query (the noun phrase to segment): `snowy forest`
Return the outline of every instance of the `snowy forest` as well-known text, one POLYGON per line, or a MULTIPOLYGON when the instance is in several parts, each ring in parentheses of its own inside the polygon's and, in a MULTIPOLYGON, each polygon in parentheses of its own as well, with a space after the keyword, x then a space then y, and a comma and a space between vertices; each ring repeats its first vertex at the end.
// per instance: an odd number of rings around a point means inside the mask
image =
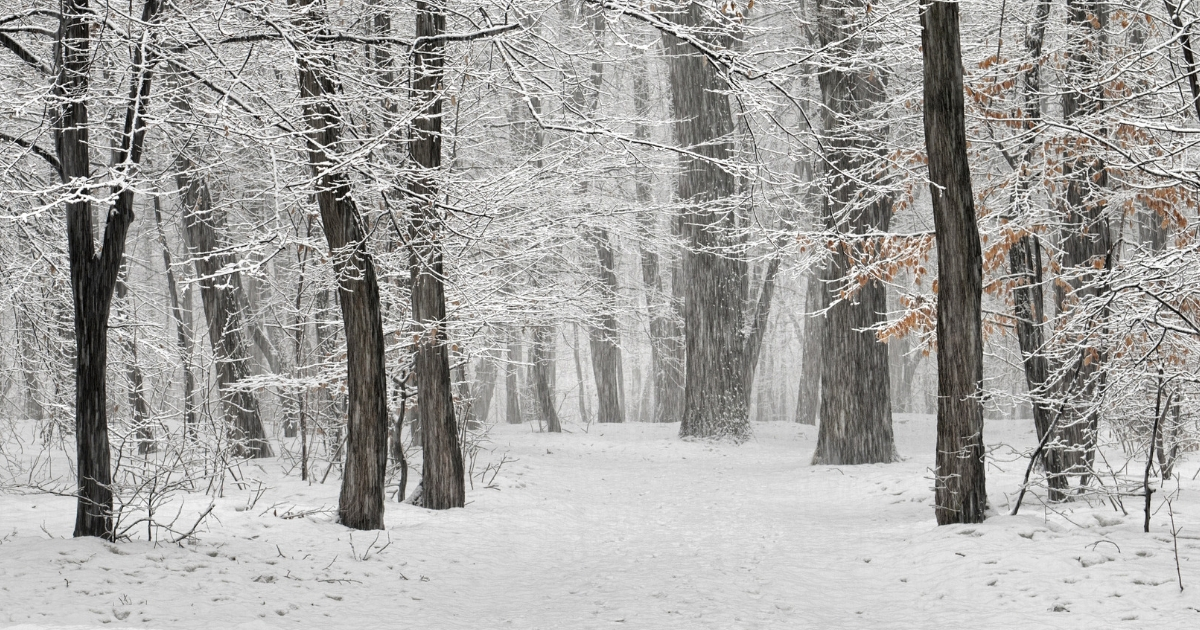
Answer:
POLYGON ((0 0, 0 626, 181 628, 406 625, 434 628, 666 628, 1197 627, 1200 614, 1200 372, 1200 3, 1189 0, 246 0, 0 0))

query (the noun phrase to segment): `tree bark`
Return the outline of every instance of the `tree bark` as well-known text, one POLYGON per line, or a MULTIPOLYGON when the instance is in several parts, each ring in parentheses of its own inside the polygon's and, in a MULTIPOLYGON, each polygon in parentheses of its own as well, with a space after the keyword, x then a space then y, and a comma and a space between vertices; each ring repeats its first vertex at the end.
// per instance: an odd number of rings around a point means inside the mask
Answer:
MULTIPOLYGON (((342 143, 342 116, 333 103, 337 90, 332 54, 310 40, 298 54, 298 81, 308 133, 305 138, 309 161, 316 180, 316 197, 335 272, 347 346, 347 378, 348 400, 346 460, 338 506, 339 522, 352 529, 382 529, 384 525, 384 485, 387 461, 388 416, 384 342, 377 277, 373 260, 366 245, 367 232, 352 193, 349 175, 330 167, 339 161, 331 153, 342 143)), ((296 25, 307 35, 313 36, 325 30, 325 18, 309 0, 288 0, 299 12, 296 25)))
POLYGON ((414 49, 412 70, 413 98, 423 108, 413 122, 409 154, 414 164, 423 171, 410 180, 409 240, 412 311, 414 321, 424 329, 416 346, 415 369, 418 399, 421 409, 423 448, 422 501, 425 507, 436 510, 463 507, 465 502, 464 471, 455 415, 447 342, 443 255, 439 231, 442 220, 436 207, 437 185, 435 172, 441 167, 442 139, 442 83, 445 43, 440 38, 445 32, 446 13, 440 0, 428 1, 418 0, 416 22, 417 45, 414 49))
MULTIPOLYGON (((871 329, 886 320, 886 289, 881 281, 872 279, 841 299, 823 298, 830 306, 823 325, 821 351, 820 422, 813 464, 857 464, 891 462, 894 458, 888 350, 871 329)), ((880 140, 860 129, 863 121, 886 97, 886 74, 881 70, 847 70, 837 66, 822 69, 818 76, 823 101, 822 118, 829 188, 822 207, 826 230, 847 236, 832 253, 821 289, 840 292, 864 243, 856 235, 888 231, 892 208, 890 195, 872 190, 861 182, 875 183, 886 174, 886 149, 880 140)), ((872 53, 873 45, 860 35, 862 27, 854 16, 866 16, 863 0, 827 0, 818 5, 818 37, 822 46, 832 49, 839 60, 872 53)))
MULTIPOLYGON (((676 198, 685 207, 681 230, 689 245, 684 255, 684 323, 686 354, 684 408, 680 431, 681 437, 747 439, 750 434, 743 350, 743 299, 745 264, 724 250, 736 245, 731 233, 736 226, 734 206, 739 203, 735 177, 720 165, 733 159, 733 119, 727 92, 729 86, 712 63, 690 44, 666 31, 661 35, 669 58, 668 69, 676 143, 692 154, 679 154, 680 170, 676 184, 676 198)), ((713 23, 702 4, 692 0, 670 15, 676 24, 702 39, 713 23)), ((714 44, 729 48, 726 36, 714 44)))
POLYGON ((940 0, 921 0, 921 13, 924 86, 924 124, 938 259, 938 299, 937 322, 938 398, 935 485, 935 513, 938 524, 982 522, 986 506, 982 405, 980 397, 983 376, 982 313, 982 253, 973 200, 965 132, 963 75, 959 25, 959 3, 940 0))

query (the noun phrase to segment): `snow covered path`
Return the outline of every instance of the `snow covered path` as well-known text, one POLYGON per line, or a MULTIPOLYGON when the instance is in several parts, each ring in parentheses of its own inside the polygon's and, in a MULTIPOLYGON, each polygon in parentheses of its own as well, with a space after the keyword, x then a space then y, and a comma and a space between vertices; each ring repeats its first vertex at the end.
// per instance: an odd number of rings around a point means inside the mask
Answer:
MULTIPOLYGON (((497 426, 475 472, 508 456, 491 490, 476 478, 467 509, 436 513, 389 503, 387 534, 353 533, 332 523, 328 514, 283 520, 290 511, 336 506, 337 483, 308 486, 280 476, 278 463, 265 462, 258 474, 271 488, 247 511, 250 491, 227 492, 195 544, 107 543, 69 539, 74 504, 62 498, 0 495, 0 593, 0 627, 133 626, 148 628, 326 627, 507 628, 937 628, 969 623, 974 628, 1042 627, 1069 628, 1193 628, 1200 623, 1200 494, 1186 490, 1175 506, 1185 592, 1179 592, 1165 511, 1155 516, 1153 534, 1142 534, 1139 514, 1121 515, 1110 507, 1073 505, 1069 525, 1031 500, 1019 517, 993 516, 981 526, 935 527, 927 476, 933 453, 933 424, 928 416, 897 416, 900 464, 855 467, 809 466, 816 429, 788 424, 756 424, 756 440, 742 446, 678 441, 675 425, 592 426, 590 433, 537 434, 525 426, 497 426)), ((992 504, 1003 508, 1025 463, 988 468, 992 504)), ((997 421, 987 425, 988 442, 1027 445, 1032 438, 1024 421, 997 421)))

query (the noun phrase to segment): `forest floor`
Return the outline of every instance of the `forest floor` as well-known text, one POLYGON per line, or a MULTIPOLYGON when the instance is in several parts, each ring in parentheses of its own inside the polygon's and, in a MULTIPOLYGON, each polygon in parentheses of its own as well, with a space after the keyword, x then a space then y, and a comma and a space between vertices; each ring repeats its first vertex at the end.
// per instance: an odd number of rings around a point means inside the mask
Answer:
POLYGON ((51 495, 0 495, 0 627, 39 628, 126 626, 164 629, 290 627, 357 628, 714 628, 1192 628, 1200 626, 1200 495, 1189 487, 1196 463, 1186 463, 1183 491, 1172 505, 1179 538, 1172 540, 1167 510, 1156 499, 1151 534, 1142 533, 1141 499, 1126 498, 1127 516, 1107 504, 1070 503, 1055 514, 1029 495, 1019 517, 1005 515, 1026 461, 1002 454, 1032 445, 1030 421, 989 420, 984 434, 995 449, 988 470, 992 515, 981 525, 936 527, 933 518, 930 472, 934 450, 934 422, 929 416, 898 414, 895 426, 901 463, 851 467, 810 466, 815 428, 782 423, 755 424, 755 439, 742 446, 679 441, 676 425, 597 425, 558 435, 532 432, 528 425, 496 426, 478 462, 467 509, 435 512, 389 502, 386 533, 352 532, 332 522, 339 483, 309 485, 283 475, 278 460, 261 461, 255 473, 267 489, 227 491, 193 540, 182 545, 71 539, 73 501, 51 495), (1175 542, 1185 591, 1178 587, 1175 542), (307 510, 323 510, 302 518, 282 518, 307 510), (506 460, 493 482, 494 465, 506 460), (486 481, 477 476, 491 462, 486 481))

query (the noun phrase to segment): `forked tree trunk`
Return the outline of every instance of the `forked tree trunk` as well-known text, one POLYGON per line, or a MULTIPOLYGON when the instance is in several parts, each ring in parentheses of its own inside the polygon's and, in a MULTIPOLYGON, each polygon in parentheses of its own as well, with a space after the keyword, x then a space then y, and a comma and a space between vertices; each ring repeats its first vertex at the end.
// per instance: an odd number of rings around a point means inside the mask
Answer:
POLYGON ((938 296, 937 319, 938 401, 935 482, 935 514, 938 524, 982 522, 987 502, 985 481, 982 404, 980 397, 983 376, 982 313, 982 254, 975 213, 966 145, 963 74, 959 28, 959 3, 940 0, 922 0, 920 8, 922 35, 924 89, 924 124, 938 257, 938 296))
MULTIPOLYGON (((881 281, 871 279, 843 299, 824 298, 831 305, 825 317, 821 348, 820 424, 813 464, 858 464, 890 462, 894 457, 888 350, 871 329, 886 320, 886 288, 881 281)), ((844 69, 836 66, 822 69, 818 77, 823 101, 822 118, 829 185, 822 212, 827 230, 846 236, 832 254, 821 287, 826 291, 840 291, 863 247, 862 233, 887 232, 892 211, 891 197, 864 187, 862 182, 875 183, 886 173, 886 150, 881 141, 859 129, 862 119, 886 99, 886 76, 882 70, 844 69)), ((862 0, 827 0, 818 9, 818 37, 822 46, 832 49, 839 60, 872 53, 873 44, 860 34, 866 6, 862 0)))
MULTIPOLYGON (((675 195, 684 208, 683 233, 689 246, 684 255, 684 321, 686 352, 684 408, 680 431, 682 437, 746 439, 750 436, 743 350, 743 306, 744 262, 724 250, 734 246, 735 214, 731 205, 737 204, 735 176, 717 164, 733 159, 733 119, 727 92, 730 88, 713 63, 689 43, 665 31, 661 34, 667 54, 676 143, 692 153, 679 155, 680 168, 675 195)), ((702 40, 720 39, 706 44, 729 48, 728 37, 708 37, 703 29, 714 26, 701 3, 692 1, 678 8, 670 19, 702 40)))
POLYGON ((446 12, 440 0, 430 1, 418 0, 416 20, 417 44, 414 49, 412 71, 413 98, 423 108, 413 122, 410 155, 414 165, 426 171, 410 179, 409 229, 412 312, 414 321, 424 329, 416 345, 415 370, 422 425, 423 451, 422 504, 431 509, 463 508, 465 501, 464 472, 454 408, 446 333, 443 252, 439 233, 442 219, 436 205, 438 191, 435 171, 442 166, 442 85, 445 42, 440 38, 445 34, 446 12))
POLYGON ((770 315, 776 283, 776 279, 782 260, 780 256, 774 256, 767 262, 759 292, 758 297, 750 314, 750 330, 745 340, 743 349, 745 374, 744 379, 744 387, 747 394, 752 390, 754 383, 762 345, 770 315))
MULTIPOLYGON (((333 54, 310 39, 297 57, 299 89, 308 130, 305 138, 308 157, 315 179, 315 192, 324 230, 333 259, 347 348, 347 378, 348 400, 346 457, 338 508, 339 522, 353 529, 382 529, 384 525, 384 484, 387 461, 388 416, 384 342, 377 275, 366 244, 367 234, 352 192, 348 174, 329 168, 340 161, 330 153, 341 145, 343 120, 335 107, 336 88, 333 54)), ((294 9, 298 9, 297 28, 310 37, 325 28, 325 18, 311 0, 289 0, 294 9)))
MULTIPOLYGON (((72 190, 71 201, 65 203, 76 343, 76 424, 78 497, 74 535, 113 539, 110 447, 108 438, 106 382, 108 321, 113 294, 124 255, 126 237, 133 218, 133 188, 121 182, 112 191, 114 201, 108 210, 99 252, 93 234, 90 181, 88 97, 93 16, 86 0, 67 0, 61 4, 61 22, 57 45, 57 78, 53 89, 60 104, 54 114, 53 126, 60 178, 72 190)), ((130 88, 123 129, 113 162, 119 170, 141 162, 146 128, 144 118, 148 104, 155 58, 149 53, 144 43, 134 47, 130 88)), ((161 6, 158 0, 145 1, 140 22, 150 29, 158 20, 161 6)))

